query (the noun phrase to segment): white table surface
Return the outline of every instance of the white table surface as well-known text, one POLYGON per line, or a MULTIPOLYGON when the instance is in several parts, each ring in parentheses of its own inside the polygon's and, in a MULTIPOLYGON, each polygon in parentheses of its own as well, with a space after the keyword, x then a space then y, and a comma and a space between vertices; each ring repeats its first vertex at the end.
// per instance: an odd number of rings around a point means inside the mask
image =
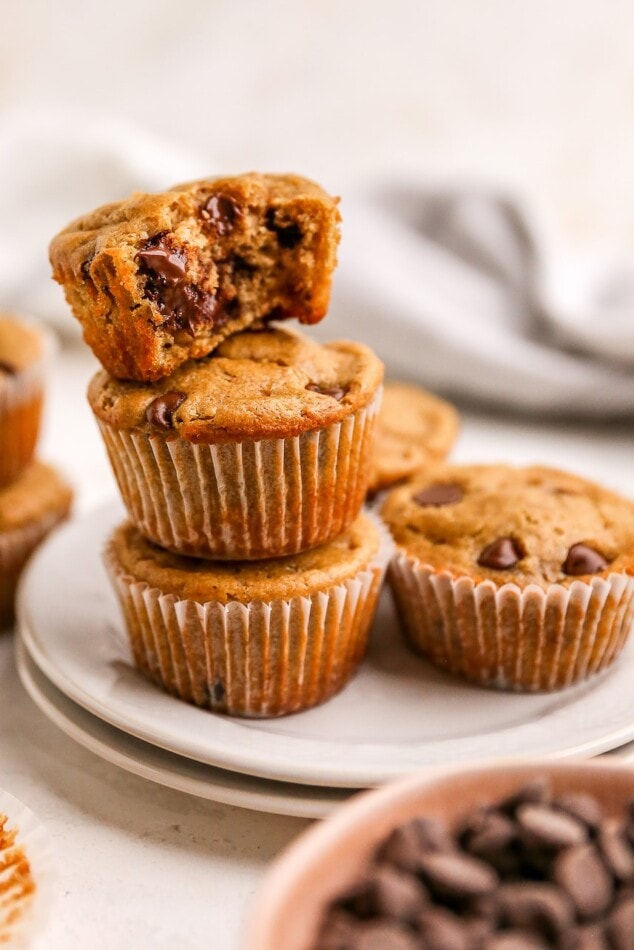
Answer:
MULTIPOLYGON (((60 897, 48 930, 38 943, 38 950, 118 950, 122 948, 195 948, 209 946, 222 950, 237 950, 249 905, 268 862, 309 823, 296 819, 271 816, 198 800, 139 779, 104 762, 66 737, 38 711, 19 684, 13 662, 11 637, 0 642, 0 784, 28 804, 48 827, 59 857, 60 897)), ((520 421, 467 414, 456 457, 462 460, 505 459, 516 462, 544 461, 577 470, 634 496, 634 424, 586 426, 520 421)), ((60 463, 78 488, 77 511, 85 510, 110 498, 115 490, 100 441, 84 397, 86 383, 95 365, 83 348, 66 351, 58 361, 52 381, 42 456, 60 463)))

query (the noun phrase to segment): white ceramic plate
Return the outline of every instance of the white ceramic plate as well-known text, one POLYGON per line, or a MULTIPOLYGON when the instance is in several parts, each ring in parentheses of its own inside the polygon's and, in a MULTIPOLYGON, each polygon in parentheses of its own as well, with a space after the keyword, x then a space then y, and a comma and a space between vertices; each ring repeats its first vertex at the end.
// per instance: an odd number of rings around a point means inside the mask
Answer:
POLYGON ((372 786, 427 765, 515 757, 591 755, 614 748, 634 738, 634 640, 612 670, 589 683, 555 694, 523 695, 480 689, 440 673, 404 648, 389 596, 383 595, 369 654, 355 680, 341 694, 318 709, 276 720, 240 720, 212 714, 165 695, 134 670, 127 656, 121 619, 99 556, 108 531, 123 516, 120 506, 114 505, 74 521, 54 534, 32 561, 19 592, 19 619, 24 641, 41 670, 63 693, 94 715, 139 738, 181 755, 226 769, 282 781, 353 788, 372 786))
POLYGON ((215 768, 168 752, 156 746, 145 743, 109 725, 73 702, 54 686, 39 669, 18 637, 16 643, 16 665, 23 685, 35 703, 48 718, 74 740, 100 757, 126 770, 151 781, 201 798, 264 812, 306 818, 324 818, 355 792, 347 789, 331 789, 271 781, 215 768))

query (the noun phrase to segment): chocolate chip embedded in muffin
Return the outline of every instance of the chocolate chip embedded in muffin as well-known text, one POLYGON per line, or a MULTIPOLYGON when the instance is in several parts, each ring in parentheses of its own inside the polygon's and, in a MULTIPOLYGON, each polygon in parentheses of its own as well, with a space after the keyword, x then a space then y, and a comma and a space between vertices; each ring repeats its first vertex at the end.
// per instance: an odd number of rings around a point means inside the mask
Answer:
POLYGON ((412 497, 417 504, 423 507, 430 506, 439 507, 458 503, 463 497, 463 490, 458 485, 448 484, 435 484, 421 491, 415 493, 412 497))
POLYGON ((493 570, 507 570, 515 565, 521 560, 524 555, 518 543, 513 538, 507 537, 497 539, 485 547, 479 556, 477 562, 480 566, 489 568, 493 570))
POLYGON ((295 318, 304 323, 316 323, 326 315, 339 235, 337 202, 313 182, 293 175, 260 175, 255 173, 231 178, 202 180, 156 195, 135 195, 125 201, 100 208, 68 226, 51 243, 50 255, 55 279, 62 284, 71 307, 84 328, 84 337, 106 369, 116 378, 152 381, 165 377, 187 360, 210 354, 224 338, 261 320, 295 318))
POLYGON ((187 397, 185 393, 178 391, 169 391, 154 398, 148 406, 146 410, 146 417, 149 424, 156 428, 166 431, 172 429, 174 424, 173 415, 176 410, 180 407, 187 397))
POLYGON ((608 562, 604 556, 589 546, 578 542, 570 547, 563 566, 564 573, 570 576, 575 576, 593 574, 606 570, 608 566, 608 562))

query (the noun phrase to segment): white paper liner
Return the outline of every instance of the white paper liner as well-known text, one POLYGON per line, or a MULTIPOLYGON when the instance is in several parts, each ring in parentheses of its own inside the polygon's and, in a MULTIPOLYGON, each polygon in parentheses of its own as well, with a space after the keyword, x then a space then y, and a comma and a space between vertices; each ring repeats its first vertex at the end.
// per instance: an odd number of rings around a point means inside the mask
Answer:
POLYGON ((118 430, 99 420, 100 428, 125 505, 134 524, 142 534, 159 545, 180 554, 213 559, 254 559, 294 554, 328 542, 340 534, 356 518, 363 504, 373 447, 374 426, 381 399, 381 389, 370 403, 338 423, 291 438, 212 445, 196 445, 179 438, 171 440, 130 430, 118 430))
POLYGON ((12 623, 15 594, 20 575, 29 557, 50 531, 64 518, 65 514, 56 511, 42 516, 38 521, 0 533, 0 632, 12 623))
POLYGON ((0 946, 14 948, 29 947, 34 939, 45 927, 56 892, 56 875, 51 844, 47 833, 32 811, 12 795, 0 788, 0 815, 6 817, 5 831, 15 831, 15 840, 12 846, 0 850, 0 946), (28 869, 24 868, 19 859, 23 856, 28 863, 28 869), (28 887, 29 880, 34 884, 34 890, 28 887))
POLYGON ((20 473, 29 463, 33 457, 39 433, 46 380, 48 369, 55 348, 53 335, 35 326, 42 340, 42 354, 40 358, 21 370, 14 376, 3 378, 0 388, 0 486, 6 486, 16 479, 20 473))
POLYGON ((236 602, 225 605, 182 600, 138 581, 120 569, 108 545, 103 558, 122 607, 135 665, 166 690, 180 698, 218 712, 247 717, 274 717, 306 709, 326 700, 348 683, 365 653, 371 624, 393 545, 388 531, 370 514, 380 533, 379 550, 366 569, 343 583, 313 595, 269 602, 253 601, 246 605, 236 602))
POLYGON ((618 656, 634 622, 634 577, 617 573, 592 578, 589 582, 575 580, 568 586, 553 583, 546 590, 534 584, 522 589, 512 582, 499 587, 487 579, 478 583, 467 577, 453 578, 448 572, 439 572, 400 550, 390 564, 389 578, 407 639, 414 649, 428 657, 435 665, 486 686, 529 692, 560 689, 580 681, 608 667, 618 656))

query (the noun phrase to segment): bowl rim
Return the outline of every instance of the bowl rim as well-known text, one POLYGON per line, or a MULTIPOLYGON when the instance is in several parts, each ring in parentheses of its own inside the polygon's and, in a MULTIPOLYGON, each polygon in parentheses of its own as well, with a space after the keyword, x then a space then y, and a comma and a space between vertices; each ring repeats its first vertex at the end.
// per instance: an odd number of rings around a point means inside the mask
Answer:
POLYGON ((581 775, 602 772, 606 774, 632 778, 634 796, 634 764, 615 759, 523 759, 518 757, 502 761, 449 765, 427 768, 373 789, 362 791, 337 809, 334 814, 317 824, 313 824, 287 845, 273 861, 259 887, 257 895, 246 921, 246 947, 250 950, 272 950, 270 934, 284 907, 288 884, 335 847, 342 836, 346 837, 363 828, 374 815, 386 813, 418 791, 422 792, 454 776, 494 775, 501 772, 506 777, 515 773, 522 776, 522 782, 531 779, 528 774, 577 773, 581 775))

